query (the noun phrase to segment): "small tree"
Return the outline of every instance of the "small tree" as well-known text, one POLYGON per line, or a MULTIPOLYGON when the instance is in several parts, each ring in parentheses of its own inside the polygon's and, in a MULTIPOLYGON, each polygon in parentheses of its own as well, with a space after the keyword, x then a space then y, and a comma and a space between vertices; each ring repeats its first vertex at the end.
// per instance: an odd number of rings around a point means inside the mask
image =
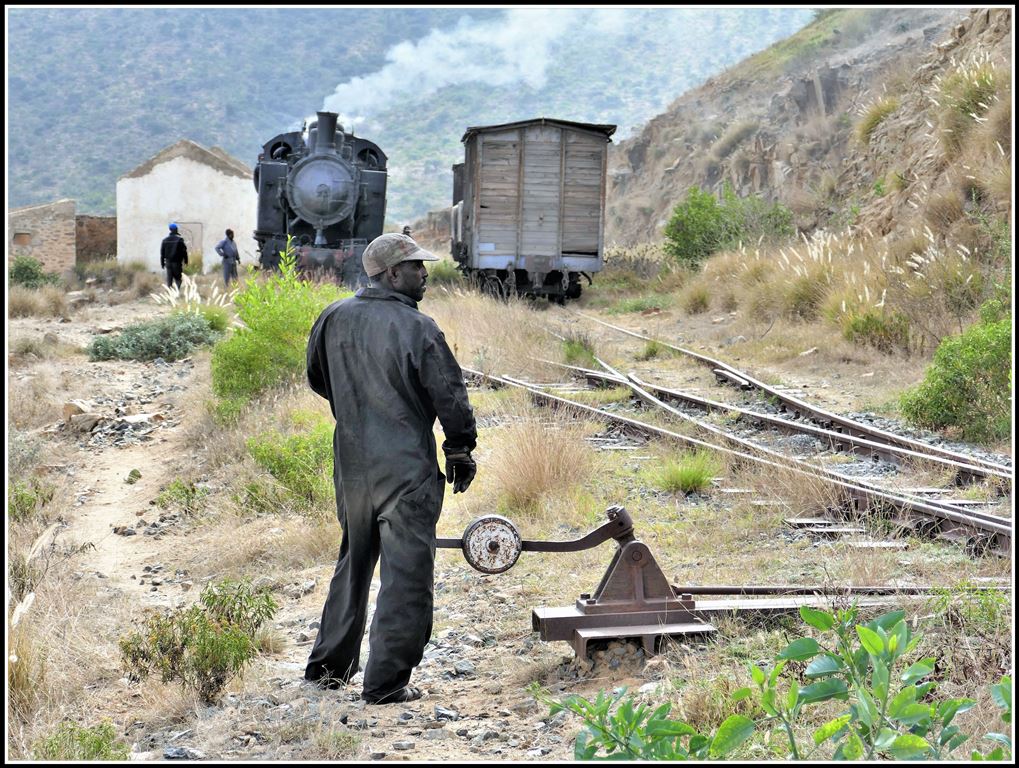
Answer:
POLYGON ((724 213, 714 195, 695 186, 688 191, 686 200, 676 205, 671 218, 664 230, 666 251, 684 265, 697 267, 717 249, 725 219, 724 213))

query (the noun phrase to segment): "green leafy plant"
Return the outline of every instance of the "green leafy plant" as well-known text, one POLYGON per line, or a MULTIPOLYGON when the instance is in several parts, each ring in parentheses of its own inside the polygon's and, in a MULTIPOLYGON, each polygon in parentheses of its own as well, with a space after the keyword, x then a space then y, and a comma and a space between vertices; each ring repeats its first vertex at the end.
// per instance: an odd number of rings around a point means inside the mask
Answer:
POLYGON ((104 721, 98 725, 90 727, 82 726, 69 722, 61 723, 52 734, 38 741, 32 749, 32 757, 37 760, 65 761, 76 760, 128 760, 130 753, 130 746, 118 739, 112 722, 104 721))
MULTIPOLYGON (((1009 735, 996 732, 984 734, 984 739, 998 743, 989 753, 982 753, 975 750, 971 753, 971 759, 976 761, 985 760, 1007 760, 1012 759, 1012 741, 1009 735)), ((1001 710, 1000 719, 1007 725, 1011 725, 1012 715, 1012 681, 1010 675, 1005 675, 998 684, 992 686, 991 691, 992 697, 1001 710)))
POLYGON ((721 759, 732 753, 749 738, 754 729, 753 721, 741 715, 730 715, 713 734, 702 734, 685 722, 667 719, 672 705, 666 702, 653 710, 644 704, 634 706, 632 699, 622 700, 627 689, 619 689, 610 696, 600 691, 593 703, 577 694, 556 702, 535 683, 529 689, 535 698, 550 706, 550 717, 564 710, 579 715, 587 727, 576 737, 574 755, 577 760, 609 759, 622 760, 688 760, 721 759))
POLYGON ((771 203, 756 195, 740 198, 727 183, 720 201, 711 193, 694 186, 688 192, 686 199, 675 206, 671 218, 663 230, 665 251, 685 266, 697 267, 712 254, 720 250, 736 247, 741 242, 773 242, 793 235, 792 212, 780 203, 771 203))
POLYGON ((113 359, 147 361, 161 358, 168 361, 178 360, 189 355, 197 346, 213 344, 222 334, 214 330, 204 315, 189 313, 176 314, 154 321, 128 326, 118 335, 103 335, 95 337, 87 349, 90 360, 96 361, 113 359))
POLYGON ((163 682, 176 681, 208 702, 215 701, 230 679, 242 670, 257 653, 254 633, 277 612, 279 606, 266 591, 255 591, 245 582, 224 581, 217 585, 209 585, 203 590, 198 604, 161 614, 152 614, 147 618, 142 632, 135 632, 121 638, 119 643, 123 660, 132 676, 143 678, 154 672, 159 673, 163 682))
POLYGON ((8 516, 12 521, 19 522, 25 521, 32 517, 54 498, 55 487, 33 478, 27 481, 19 480, 8 483, 8 516))
POLYGON ((23 255, 14 256, 9 268, 9 279, 11 284, 34 289, 50 284, 60 284, 60 276, 54 273, 46 272, 39 261, 31 257, 23 255))
POLYGON ((250 438, 247 442, 248 451, 259 466, 268 471, 297 498, 308 505, 319 506, 334 499, 333 468, 333 427, 331 423, 321 419, 313 426, 296 434, 285 436, 273 432, 250 438))
MULTIPOLYGON (((809 757, 794 736, 793 726, 804 707, 832 700, 847 701, 848 709, 815 730, 812 735, 813 749, 833 745, 835 760, 912 759, 943 759, 969 739, 952 722, 956 715, 976 705, 974 700, 963 698, 931 701, 935 682, 925 681, 934 671, 935 659, 927 656, 905 666, 905 661, 919 644, 901 610, 889 612, 866 624, 855 624, 858 613, 856 606, 832 613, 802 606, 799 614, 807 624, 832 638, 828 646, 809 636, 796 639, 777 655, 774 667, 765 671, 753 664, 749 665, 758 701, 770 721, 779 724, 787 735, 794 760, 809 757), (801 677, 810 683, 801 687, 794 678, 783 687, 782 672, 789 662, 808 663, 801 677)), ((755 692, 747 687, 734 694, 735 699, 750 697, 755 692)))
POLYGON ((164 509, 175 507, 187 515, 193 515, 199 513, 204 507, 206 497, 211 493, 208 489, 197 486, 193 483, 175 479, 162 489, 153 501, 157 506, 164 509))
POLYGON ((672 492, 690 493, 703 490, 710 485, 710 480, 721 471, 719 463, 713 454, 708 451, 697 451, 681 457, 678 461, 671 459, 665 461, 657 472, 657 481, 663 489, 672 492))
POLYGON ((236 415, 247 400, 269 388, 283 384, 305 374, 307 338, 315 319, 330 302, 350 293, 330 283, 316 284, 301 278, 296 270, 296 257, 292 243, 288 241, 287 249, 281 252, 280 269, 263 281, 247 280, 243 289, 236 294, 234 300, 242 327, 214 346, 211 363, 213 392, 226 403, 229 414, 236 415))
MULTIPOLYGON (((550 705, 550 715, 566 710, 578 715, 586 727, 575 739, 575 759, 720 759, 731 755, 757 731, 766 732, 765 741, 773 743, 776 732, 788 742, 791 759, 873 760, 878 759, 910 760, 947 759, 970 738, 953 722, 957 715, 972 708, 976 702, 970 698, 935 699, 934 657, 912 658, 921 638, 913 634, 902 610, 891 611, 867 623, 857 623, 857 606, 831 612, 803 606, 799 612, 803 622, 819 632, 822 638, 800 637, 787 644, 769 668, 748 664, 753 685, 733 692, 731 699, 755 704, 763 716, 757 721, 736 713, 727 717, 713 735, 702 734, 685 722, 667 718, 672 705, 666 703, 654 709, 624 698, 625 688, 608 695, 601 691, 593 702, 576 695, 556 701, 536 683, 529 689, 536 699, 550 705), (797 736, 804 729, 799 719, 805 710, 824 704, 830 711, 830 702, 844 702, 844 710, 813 730, 805 744, 797 736), (798 672, 791 674, 790 664, 795 664, 798 672)), ((1011 723, 1011 676, 1005 676, 990 690, 1006 725, 1011 723)), ((1011 758, 1011 740, 1006 734, 988 733, 984 738, 997 744, 989 753, 972 752, 973 759, 1003 760, 1011 758)))
POLYGON ((958 336, 943 339, 921 384, 901 395, 900 404, 902 415, 913 425, 936 429, 950 427, 958 428, 966 440, 1003 439, 1011 433, 1011 315, 1007 314, 994 321, 991 305, 986 305, 985 318, 958 336))

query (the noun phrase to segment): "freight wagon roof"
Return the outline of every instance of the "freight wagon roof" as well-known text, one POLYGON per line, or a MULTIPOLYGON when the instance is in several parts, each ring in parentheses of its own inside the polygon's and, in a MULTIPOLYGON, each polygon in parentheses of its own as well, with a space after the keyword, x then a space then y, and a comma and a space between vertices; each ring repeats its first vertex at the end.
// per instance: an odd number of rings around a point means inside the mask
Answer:
POLYGON ((590 124, 542 117, 533 119, 495 125, 468 127, 461 141, 466 142, 472 135, 483 132, 508 129, 532 125, 554 125, 585 130, 604 134, 608 139, 615 131, 617 126, 608 124, 590 124))

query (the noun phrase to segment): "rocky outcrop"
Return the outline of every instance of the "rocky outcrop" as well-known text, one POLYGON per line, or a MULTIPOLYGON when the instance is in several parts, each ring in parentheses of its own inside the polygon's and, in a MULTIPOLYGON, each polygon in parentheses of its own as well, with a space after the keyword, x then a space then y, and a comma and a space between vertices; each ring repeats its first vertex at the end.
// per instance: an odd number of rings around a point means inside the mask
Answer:
POLYGON ((898 210, 922 184, 935 185, 946 164, 937 148, 937 121, 924 87, 943 74, 951 63, 980 50, 1003 61, 1010 72, 1010 9, 929 9, 831 10, 797 34, 681 96, 666 112, 651 120, 640 133, 610 149, 605 242, 625 245, 661 239, 661 229, 673 208, 694 185, 719 191, 728 183, 739 195, 756 194, 785 203, 795 212, 800 229, 854 222, 881 232, 892 228, 898 210), (868 145, 857 140, 854 129, 868 105, 892 94, 900 105, 874 132, 868 145), (725 140, 727 133, 749 123, 756 127, 731 145, 725 140))

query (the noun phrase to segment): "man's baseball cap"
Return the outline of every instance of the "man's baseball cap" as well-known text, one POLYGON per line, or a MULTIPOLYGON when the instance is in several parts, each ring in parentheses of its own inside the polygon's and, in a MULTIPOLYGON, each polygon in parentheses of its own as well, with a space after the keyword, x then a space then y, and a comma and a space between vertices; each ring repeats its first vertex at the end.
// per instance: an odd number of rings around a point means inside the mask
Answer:
POLYGON ((362 255, 362 262, 367 276, 374 276, 383 272, 390 267, 406 261, 440 261, 439 257, 422 248, 409 236, 397 233, 387 233, 376 238, 367 246, 362 255))
POLYGON ((169 224, 169 230, 172 231, 177 231, 178 229, 178 225, 174 222, 173 222, 169 224))

